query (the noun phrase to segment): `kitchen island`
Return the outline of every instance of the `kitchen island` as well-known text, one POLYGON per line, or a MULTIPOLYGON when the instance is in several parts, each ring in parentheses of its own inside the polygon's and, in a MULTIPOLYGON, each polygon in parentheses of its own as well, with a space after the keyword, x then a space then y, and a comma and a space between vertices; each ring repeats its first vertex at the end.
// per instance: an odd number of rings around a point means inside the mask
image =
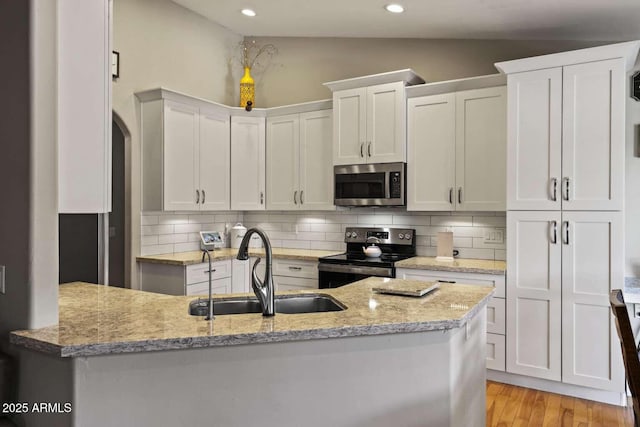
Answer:
POLYGON ((377 294, 371 289, 385 282, 399 283, 403 280, 370 278, 340 288, 320 291, 345 305, 344 311, 263 317, 259 314, 219 315, 212 322, 187 314, 187 306, 193 297, 170 296, 80 283, 61 285, 59 325, 36 330, 12 332, 11 342, 22 349, 22 397, 34 402, 71 402, 73 409, 70 413, 25 415, 28 425, 120 426, 125 425, 197 425, 244 426, 252 424, 290 426, 485 425, 485 357, 486 305, 494 290, 488 287, 442 284, 439 290, 420 298, 377 294))

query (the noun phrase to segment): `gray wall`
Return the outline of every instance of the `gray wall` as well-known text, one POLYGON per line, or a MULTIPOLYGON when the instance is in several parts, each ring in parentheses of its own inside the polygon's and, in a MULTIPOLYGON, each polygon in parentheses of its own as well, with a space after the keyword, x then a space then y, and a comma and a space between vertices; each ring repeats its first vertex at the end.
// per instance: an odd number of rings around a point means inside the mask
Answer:
MULTIPOLYGON (((278 49, 278 54, 273 59, 270 66, 262 72, 253 73, 256 80, 256 106, 269 107, 322 99, 331 98, 331 92, 321 84, 325 82, 407 68, 412 68, 428 82, 447 80, 497 73, 495 62, 575 49, 602 44, 598 42, 563 41, 456 40, 412 39, 381 39, 317 38, 254 38, 258 44, 273 43, 278 49)), ((236 71, 236 84, 241 75, 240 71, 236 71)))
MULTIPOLYGON (((628 96, 627 101, 627 133, 626 156, 626 181, 625 185, 626 195, 625 202, 626 274, 628 276, 640 277, 640 102, 634 100, 628 96)), ((638 63, 632 73, 640 70, 640 63, 638 63)))
POLYGON ((7 348, 8 332, 16 329, 37 328, 56 323, 58 311, 57 296, 58 257, 57 250, 57 173, 56 150, 56 0, 8 0, 0 2, 0 56, 4 65, 0 70, 0 80, 6 83, 3 87, 4 102, 0 108, 0 141, 2 152, 0 156, 0 182, 2 186, 2 208, 0 212, 0 265, 6 265, 6 295, 0 295, 0 348, 7 348))

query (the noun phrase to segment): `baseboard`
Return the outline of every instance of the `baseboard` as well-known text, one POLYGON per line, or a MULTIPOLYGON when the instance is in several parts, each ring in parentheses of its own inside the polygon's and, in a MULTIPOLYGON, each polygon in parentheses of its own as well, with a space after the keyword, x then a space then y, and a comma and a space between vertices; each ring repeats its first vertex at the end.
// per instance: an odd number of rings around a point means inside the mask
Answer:
POLYGON ((577 386, 553 381, 514 374, 487 369, 487 379, 493 381, 554 393, 595 401, 620 406, 627 406, 627 398, 626 393, 599 390, 586 387, 577 386))

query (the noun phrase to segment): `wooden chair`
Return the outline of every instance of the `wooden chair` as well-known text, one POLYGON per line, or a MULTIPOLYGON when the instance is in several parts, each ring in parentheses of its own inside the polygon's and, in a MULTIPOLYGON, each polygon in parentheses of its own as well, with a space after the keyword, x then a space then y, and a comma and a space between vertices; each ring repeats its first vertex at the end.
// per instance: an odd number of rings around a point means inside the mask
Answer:
POLYGON ((635 427, 640 427, 640 403, 638 399, 640 391, 640 359, 638 353, 638 348, 636 345, 627 310, 622 293, 621 289, 615 289, 610 291, 610 305, 616 321, 616 326, 621 345, 627 381, 631 392, 635 423, 635 427))

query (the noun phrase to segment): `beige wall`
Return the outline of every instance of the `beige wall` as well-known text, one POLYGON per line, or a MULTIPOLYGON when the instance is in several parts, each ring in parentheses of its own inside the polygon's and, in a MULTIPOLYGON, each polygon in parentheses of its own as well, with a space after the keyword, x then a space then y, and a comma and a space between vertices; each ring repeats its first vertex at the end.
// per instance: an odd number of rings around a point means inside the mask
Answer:
POLYGON ((412 68, 427 81, 439 81, 497 73, 493 63, 500 61, 587 47, 603 43, 570 41, 537 41, 386 39, 310 38, 256 38, 257 44, 272 43, 278 48, 278 54, 273 58, 271 66, 261 73, 255 73, 256 83, 256 106, 267 107, 330 98, 332 93, 321 84, 325 82, 407 68, 412 68))
POLYGON ((135 257, 140 251, 140 150, 138 105, 135 92, 162 86, 191 95, 231 105, 237 97, 230 62, 236 46, 243 38, 168 0, 114 0, 113 31, 113 49, 120 52, 120 78, 113 82, 113 110, 125 124, 130 135, 130 148, 126 148, 127 163, 132 165, 131 183, 129 189, 131 196, 130 226, 133 258, 130 267, 133 274, 131 285, 134 289, 137 285, 135 257))

